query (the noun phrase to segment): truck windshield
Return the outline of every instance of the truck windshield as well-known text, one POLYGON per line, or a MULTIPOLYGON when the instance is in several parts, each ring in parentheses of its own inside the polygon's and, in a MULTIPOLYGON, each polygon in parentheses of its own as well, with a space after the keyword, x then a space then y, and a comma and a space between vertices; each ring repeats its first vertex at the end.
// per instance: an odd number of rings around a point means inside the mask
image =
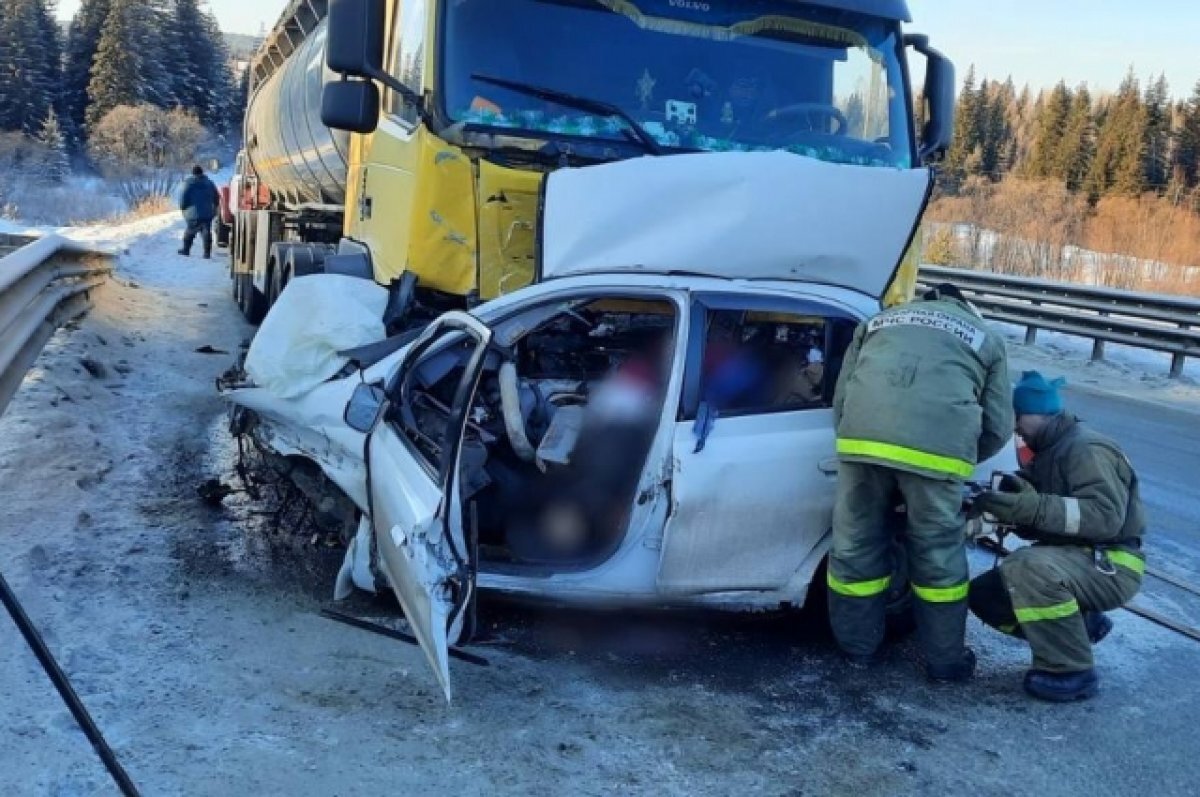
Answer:
POLYGON ((899 26, 893 21, 786 0, 452 0, 444 5, 442 58, 441 111, 450 122, 533 137, 629 143, 627 122, 500 85, 500 81, 536 86, 620 108, 666 151, 757 151, 782 149, 832 162, 909 167, 913 159, 899 26))

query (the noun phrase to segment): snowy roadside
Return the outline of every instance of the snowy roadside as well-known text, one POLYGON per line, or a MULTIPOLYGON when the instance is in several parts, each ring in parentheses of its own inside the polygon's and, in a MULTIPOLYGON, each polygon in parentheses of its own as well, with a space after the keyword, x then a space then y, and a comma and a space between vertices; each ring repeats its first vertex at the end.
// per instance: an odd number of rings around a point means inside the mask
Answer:
MULTIPOLYGON (((1197 774, 1183 740, 1197 701, 1194 691, 1142 689, 1143 684, 1185 682, 1194 654, 1160 629, 1122 619, 1104 655, 1109 694, 1081 710, 1030 704, 1018 692, 1027 653, 1020 644, 972 625, 970 634, 983 662, 978 680, 960 689, 934 688, 915 678, 911 646, 899 648, 869 683, 796 628, 796 618, 601 617, 534 613, 481 603, 488 668, 454 663, 455 704, 446 706, 417 649, 320 619, 332 581, 328 552, 310 547, 293 556, 232 497, 220 510, 200 504, 194 487, 203 477, 228 475, 230 446, 213 383, 249 332, 230 300, 223 256, 209 262, 175 256, 181 224, 172 213, 115 227, 62 232, 119 250, 116 274, 80 325, 56 335, 0 423, 0 567, 22 598, 98 722, 145 794, 369 794, 398 791, 468 794, 846 794, 1010 793, 1014 782, 1046 795, 1071 794, 1081 782, 1102 782, 1128 794, 1133 779, 1153 779, 1160 794, 1191 794, 1197 774), (1121 718, 1119 723, 1091 722, 1094 713, 1121 718), (230 354, 215 357, 196 351, 204 345, 230 354), (1030 758, 1030 743, 1054 753, 1030 758)), ((11 625, 0 620, 0 794, 63 796, 111 793, 104 772, 11 625)), ((395 617, 396 607, 360 597, 353 613, 395 617)))
POLYGON ((1200 413, 1200 359, 1188 358, 1180 378, 1169 378, 1170 354, 1106 343, 1104 360, 1091 362, 1092 340, 1039 329, 1036 344, 1030 347, 1023 343, 1025 327, 995 322, 994 326, 1003 334, 1008 344, 1010 377, 1015 381, 1023 370, 1039 370, 1049 377, 1065 376, 1069 387, 1092 392, 1100 392, 1149 403, 1200 413))

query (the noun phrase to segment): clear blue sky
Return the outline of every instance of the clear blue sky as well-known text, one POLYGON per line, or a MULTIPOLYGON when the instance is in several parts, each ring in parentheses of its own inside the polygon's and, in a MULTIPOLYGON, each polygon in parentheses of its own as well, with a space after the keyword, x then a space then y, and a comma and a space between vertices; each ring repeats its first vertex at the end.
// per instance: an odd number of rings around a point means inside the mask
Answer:
MULTIPOLYGON (((1131 63, 1144 82, 1147 76, 1165 72, 1175 97, 1187 96, 1200 76, 1200 0, 908 0, 915 21, 910 29, 930 34, 934 43, 957 63, 960 78, 972 62, 981 75, 1002 79, 1010 73, 1019 87, 1026 82, 1034 89, 1049 86, 1064 77, 1071 86, 1086 81, 1096 93, 1115 89, 1131 63)), ((272 26, 287 0, 209 0, 224 30, 255 34, 261 25, 272 26)), ((61 16, 69 17, 78 6, 78 0, 59 0, 61 16)))
POLYGON ((909 29, 930 34, 932 42, 955 62, 960 80, 972 62, 980 75, 1001 79, 1011 74, 1018 88, 1026 82, 1034 89, 1052 85, 1062 77, 1072 86, 1085 81, 1094 92, 1114 91, 1131 64, 1144 85, 1148 76, 1165 73, 1174 97, 1188 97, 1200 76, 1200 0, 907 0, 914 20, 909 29))

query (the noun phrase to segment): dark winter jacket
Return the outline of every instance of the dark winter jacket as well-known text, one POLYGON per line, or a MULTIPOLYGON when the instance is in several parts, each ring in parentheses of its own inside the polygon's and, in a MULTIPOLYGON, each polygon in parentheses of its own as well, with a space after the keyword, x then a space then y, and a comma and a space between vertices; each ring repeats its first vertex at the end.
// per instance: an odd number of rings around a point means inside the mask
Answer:
POLYGON ((970 476, 976 464, 997 454, 1012 435, 1013 419, 1005 344, 967 302, 941 295, 888 309, 859 326, 843 362, 834 397, 834 415, 840 459, 883 465, 938 479, 962 479, 970 476))
POLYGON ((1140 539, 1144 531, 1145 519, 1136 476, 1130 463, 1116 443, 1084 427, 1071 414, 1061 413, 1053 417, 1030 444, 1035 453, 1033 460, 1027 469, 1030 481, 1039 494, 1036 517, 1023 529, 1025 536, 1042 541, 1060 544, 1105 542, 1118 543, 1140 539))
POLYGON ((206 175, 191 175, 185 181, 180 203, 180 207, 186 221, 211 221, 216 215, 219 204, 219 194, 215 186, 206 175))

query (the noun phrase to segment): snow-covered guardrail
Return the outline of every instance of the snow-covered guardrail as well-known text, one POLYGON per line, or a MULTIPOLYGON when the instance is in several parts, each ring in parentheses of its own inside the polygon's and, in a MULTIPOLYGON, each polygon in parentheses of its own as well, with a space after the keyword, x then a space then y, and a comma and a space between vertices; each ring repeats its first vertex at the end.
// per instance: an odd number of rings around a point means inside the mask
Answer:
POLYGON ((90 306, 89 293, 101 284, 111 269, 108 252, 73 242, 55 234, 33 240, 0 258, 0 414, 4 410, 46 342, 58 326, 84 313, 90 306))
POLYGON ((958 286, 987 319, 1026 327, 1025 344, 1033 345, 1039 328, 1092 339, 1092 360, 1102 359, 1106 342, 1171 353, 1170 376, 1180 377, 1187 357, 1200 357, 1200 300, 1187 297, 1124 291, 1110 288, 1053 282, 1048 280, 934 266, 922 266, 918 281, 923 287, 947 281, 958 286))

